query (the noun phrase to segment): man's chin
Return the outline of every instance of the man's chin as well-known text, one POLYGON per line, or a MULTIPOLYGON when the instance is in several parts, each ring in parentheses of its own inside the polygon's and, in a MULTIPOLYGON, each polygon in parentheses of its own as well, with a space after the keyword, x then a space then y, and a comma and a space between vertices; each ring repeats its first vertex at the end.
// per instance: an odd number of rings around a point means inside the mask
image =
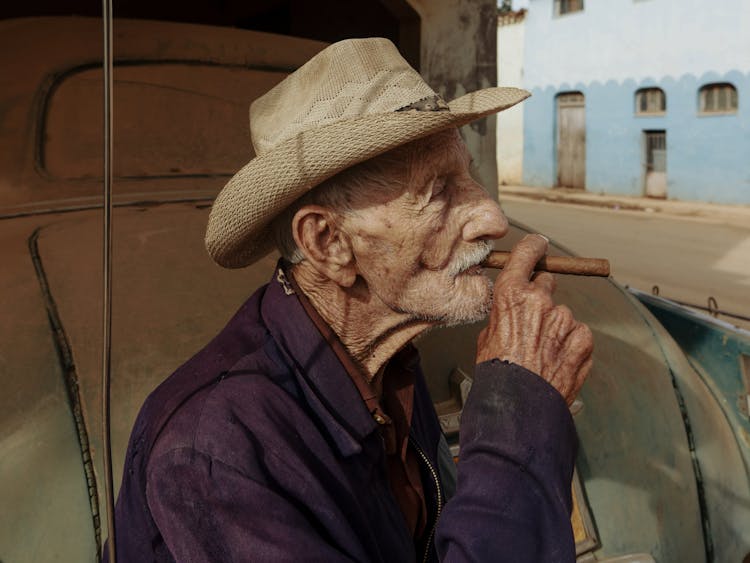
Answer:
POLYGON ((425 321, 436 327, 444 327, 475 323, 484 320, 491 311, 493 283, 486 275, 473 275, 460 274, 454 280, 450 290, 441 292, 439 298, 427 301, 420 301, 419 305, 413 306, 391 306, 394 311, 408 316, 415 321, 425 321))
POLYGON ((442 325, 447 327, 463 325, 476 323, 486 319, 490 311, 490 307, 484 307, 480 309, 464 310, 457 314, 451 314, 447 315, 442 325))
POLYGON ((477 291, 473 291, 459 300, 454 303, 447 304, 449 309, 442 318, 441 326, 454 326, 479 322, 485 319, 488 315, 492 306, 492 291, 493 285, 490 279, 483 275, 481 276, 476 276, 476 281, 481 283, 481 287, 477 291))

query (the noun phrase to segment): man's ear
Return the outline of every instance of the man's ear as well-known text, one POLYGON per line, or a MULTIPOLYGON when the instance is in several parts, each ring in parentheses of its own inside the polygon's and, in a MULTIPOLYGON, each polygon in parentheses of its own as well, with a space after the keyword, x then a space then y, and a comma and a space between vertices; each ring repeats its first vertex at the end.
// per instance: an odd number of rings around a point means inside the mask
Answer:
POLYGON ((292 221, 292 232, 295 242, 309 263, 321 274, 344 287, 351 287, 356 279, 356 271, 350 241, 347 235, 337 225, 337 215, 327 208, 315 205, 305 205, 296 212, 292 221))

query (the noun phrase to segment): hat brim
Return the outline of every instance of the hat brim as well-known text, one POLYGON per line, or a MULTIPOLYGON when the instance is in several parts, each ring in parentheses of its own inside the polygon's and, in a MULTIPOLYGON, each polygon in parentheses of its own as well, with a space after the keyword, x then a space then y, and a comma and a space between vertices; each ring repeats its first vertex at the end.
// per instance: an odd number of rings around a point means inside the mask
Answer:
POLYGON ((206 247, 211 257, 220 265, 227 268, 239 268, 248 266, 268 253, 274 247, 269 226, 273 219, 294 201, 314 187, 345 169, 404 144, 449 128, 458 127, 513 106, 528 97, 530 93, 522 89, 502 87, 484 89, 464 95, 448 103, 450 111, 407 111, 368 115, 343 120, 304 132, 255 157, 232 177, 216 198, 209 217, 205 240, 206 247))

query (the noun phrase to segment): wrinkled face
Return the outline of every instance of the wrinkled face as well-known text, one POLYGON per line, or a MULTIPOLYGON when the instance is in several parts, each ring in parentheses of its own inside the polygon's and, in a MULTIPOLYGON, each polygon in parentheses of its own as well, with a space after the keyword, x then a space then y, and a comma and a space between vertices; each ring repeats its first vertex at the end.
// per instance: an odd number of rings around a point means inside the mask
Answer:
POLYGON ((353 203, 354 211, 345 216, 343 227, 350 237, 359 275, 366 281, 370 290, 395 311, 408 314, 413 318, 446 325, 473 322, 484 318, 490 309, 493 285, 478 266, 491 249, 491 240, 504 236, 508 230, 508 224, 498 205, 470 175, 471 158, 456 129, 431 136, 420 142, 420 148, 411 153, 406 181, 394 181, 393 189, 378 189, 353 203))

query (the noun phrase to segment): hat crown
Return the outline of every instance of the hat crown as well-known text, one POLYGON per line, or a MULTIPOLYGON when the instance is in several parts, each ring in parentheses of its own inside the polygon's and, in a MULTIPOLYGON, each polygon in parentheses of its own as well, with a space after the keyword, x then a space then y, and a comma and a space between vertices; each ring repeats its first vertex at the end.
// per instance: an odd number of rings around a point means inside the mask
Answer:
POLYGON ((250 109, 250 125, 252 142, 257 156, 307 130, 352 118, 393 112, 415 102, 436 94, 399 53, 392 41, 381 38, 343 40, 327 47, 264 95, 254 101, 250 109))

